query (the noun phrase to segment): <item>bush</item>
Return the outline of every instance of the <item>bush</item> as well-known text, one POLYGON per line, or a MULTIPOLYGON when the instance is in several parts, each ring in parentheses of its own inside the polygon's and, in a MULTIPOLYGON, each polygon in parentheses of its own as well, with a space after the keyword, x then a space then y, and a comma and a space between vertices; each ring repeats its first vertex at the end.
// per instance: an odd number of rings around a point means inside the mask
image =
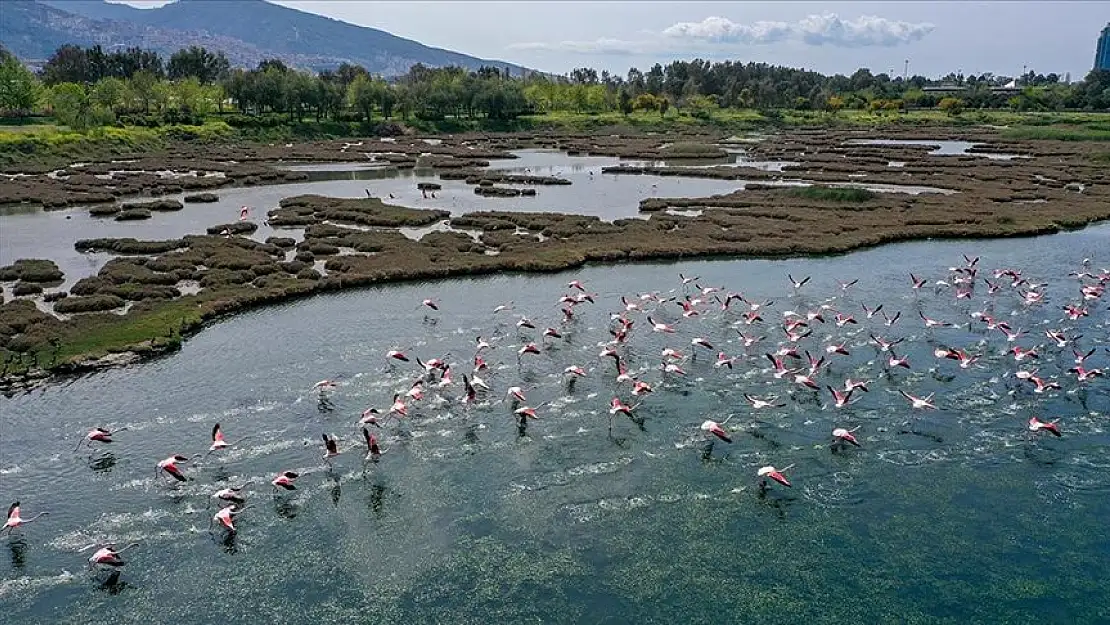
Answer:
POLYGON ((211 226, 206 229, 207 234, 212 235, 220 235, 225 234, 225 231, 233 235, 246 234, 251 234, 256 231, 258 227, 255 223, 248 221, 241 221, 237 222, 211 226))
POLYGON ((131 209, 129 210, 122 210, 115 215, 115 220, 120 221, 143 220, 151 218, 152 215, 149 209, 131 209))
POLYGON ((112 310, 123 306, 127 303, 119 296, 102 294, 83 297, 68 297, 59 301, 54 304, 54 311, 63 314, 96 312, 112 310))
POLYGON ((200 193, 187 195, 182 199, 186 203, 210 203, 217 202, 219 198, 218 194, 205 192, 206 193, 200 193))
POLYGON ((64 277, 63 273, 52 260, 44 259, 20 259, 8 266, 0 267, 0 280, 7 281, 19 280, 28 282, 43 283, 50 283, 61 282, 64 277))
POLYGON ((97 239, 86 239, 78 240, 75 244, 75 249, 80 252, 99 251, 105 251, 123 254, 161 254, 185 247, 186 243, 182 239, 160 240, 139 240, 132 238, 101 238, 97 239))
POLYGON ((265 240, 266 243, 282 249, 287 249, 295 247, 296 243, 296 240, 290 237, 270 237, 265 240))
POLYGON ((158 211, 160 212, 177 211, 183 209, 183 204, 176 200, 163 199, 143 202, 124 203, 121 208, 125 212, 136 210, 158 211))
POLYGON ((97 205, 89 208, 89 214, 94 217, 103 216, 109 216, 114 215, 120 212, 120 207, 116 205, 97 205))
POLYGON ((15 284, 12 289, 12 296, 25 296, 39 294, 43 292, 43 287, 39 284, 24 282, 21 281, 15 284))

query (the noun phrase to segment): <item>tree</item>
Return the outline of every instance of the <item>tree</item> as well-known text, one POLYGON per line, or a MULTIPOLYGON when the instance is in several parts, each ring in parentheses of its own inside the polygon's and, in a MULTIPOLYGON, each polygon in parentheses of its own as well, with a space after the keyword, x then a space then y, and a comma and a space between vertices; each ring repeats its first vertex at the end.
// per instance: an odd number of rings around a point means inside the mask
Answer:
POLYGON ((84 130, 95 123, 95 118, 93 105, 84 86, 77 83, 61 83, 51 88, 50 103, 55 117, 64 124, 75 130, 84 130))
POLYGON ((98 109, 113 117, 122 109, 128 97, 128 86, 123 80, 110 76, 99 80, 89 91, 89 97, 93 106, 98 109))
POLYGON ((834 114, 838 113, 844 106, 845 102, 843 98, 836 95, 828 97, 826 101, 826 110, 834 114))
POLYGON ((938 108, 945 112, 950 116, 957 116, 962 113, 964 104, 963 101, 957 98, 947 97, 940 100, 938 104, 938 108))
POLYGON ((0 62, 0 113, 7 115, 12 115, 22 118, 35 107, 39 99, 41 88, 36 78, 20 61, 10 54, 5 54, 0 62))
POLYGON ((367 122, 371 121, 375 103, 380 99, 374 81, 367 75, 358 75, 348 88, 347 97, 349 105, 361 113, 363 122, 367 122))
POLYGON ((618 108, 623 115, 628 116, 633 112, 633 102, 628 89, 622 86, 618 91, 618 108))
POLYGON ((192 77, 205 84, 214 83, 225 78, 230 70, 230 63, 222 51, 214 53, 201 46, 192 46, 187 49, 180 50, 172 55, 167 66, 167 74, 170 79, 175 80, 192 77))
POLYGON ((150 72, 141 71, 135 74, 130 80, 130 88, 135 98, 139 100, 142 104, 144 113, 149 113, 151 104, 155 99, 155 87, 157 83, 156 77, 150 72))
POLYGON ((90 82, 86 51, 78 45, 68 44, 58 48, 43 67, 42 74, 42 80, 47 85, 56 85, 62 83, 83 83, 90 82))
POLYGON ((668 99, 664 97, 660 98, 657 98, 657 104, 660 115, 661 118, 665 116, 670 106, 670 103, 668 99))

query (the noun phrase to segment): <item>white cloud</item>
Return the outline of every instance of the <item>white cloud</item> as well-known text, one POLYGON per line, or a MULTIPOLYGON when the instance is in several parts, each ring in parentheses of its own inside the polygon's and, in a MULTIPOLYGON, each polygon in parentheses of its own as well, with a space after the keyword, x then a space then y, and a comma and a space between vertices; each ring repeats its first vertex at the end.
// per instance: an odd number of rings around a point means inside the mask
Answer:
POLYGON ((831 12, 820 15, 812 15, 793 23, 778 21, 758 21, 747 24, 734 22, 725 17, 708 17, 699 22, 678 22, 640 41, 602 38, 591 41, 564 41, 553 43, 538 42, 512 44, 509 49, 569 52, 581 54, 624 55, 669 52, 674 53, 723 50, 740 46, 763 45, 795 40, 808 45, 853 48, 872 46, 889 47, 919 41, 936 29, 932 23, 914 23, 892 20, 877 16, 863 16, 848 21, 831 12))
POLYGON ((913 23, 889 20, 878 16, 862 16, 854 20, 842 20, 835 14, 813 15, 799 21, 796 28, 804 42, 813 45, 830 45, 844 47, 882 46, 891 47, 920 40, 933 31, 935 27, 932 23, 913 23))
POLYGON ((683 22, 677 23, 663 30, 661 35, 678 40, 691 40, 718 43, 760 44, 771 43, 788 39, 794 33, 791 25, 785 22, 759 21, 749 25, 736 23, 726 18, 718 17, 708 17, 700 22, 683 22))

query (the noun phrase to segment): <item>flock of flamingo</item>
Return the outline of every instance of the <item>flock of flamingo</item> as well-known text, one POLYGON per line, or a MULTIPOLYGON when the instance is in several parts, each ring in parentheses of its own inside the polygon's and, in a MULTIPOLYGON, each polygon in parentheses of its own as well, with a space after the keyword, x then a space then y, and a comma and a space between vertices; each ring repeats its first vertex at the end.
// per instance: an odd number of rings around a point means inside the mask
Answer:
MULTIPOLYGON (((1016 392, 1040 395, 1094 383, 1104 372, 1090 364, 1097 352, 1076 330, 1076 322, 1102 311, 1110 269, 1092 270, 1089 259, 1068 276, 1077 283, 1068 302, 1048 303, 1044 283, 1034 282, 1017 269, 979 270, 979 258, 966 256, 943 277, 932 279, 911 274, 904 285, 915 302, 969 301, 962 318, 933 319, 917 309, 916 314, 890 310, 889 304, 854 302, 851 293, 858 280, 839 282, 837 295, 810 307, 801 306, 809 279, 789 277, 791 310, 716 286, 703 286, 699 277, 679 274, 680 282, 664 296, 660 291, 619 297, 619 306, 609 314, 608 337, 592 363, 570 364, 561 370, 562 393, 573 393, 576 380, 589 376, 610 380, 612 398, 597 412, 607 416, 610 437, 620 415, 642 425, 638 410, 645 398, 684 377, 694 361, 719 370, 762 368, 763 379, 794 401, 828 399, 821 409, 839 410, 853 405, 873 382, 868 379, 834 379, 833 364, 858 349, 874 349, 873 377, 894 380, 900 371, 932 366, 949 367, 953 376, 981 367, 991 349, 1017 369, 1006 374, 1018 385, 1016 392), (722 320, 731 338, 723 342, 696 335, 685 345, 667 346, 650 358, 631 346, 638 335, 658 335, 665 345, 680 331, 702 332, 705 318, 722 320), (914 337, 883 338, 912 323, 925 330, 936 361, 931 364, 911 362, 899 344, 914 337), (1013 326, 1007 319, 1034 308, 1059 318, 1037 333, 1013 326), (969 348, 947 346, 941 330, 963 327, 984 337, 969 348), (1036 363, 1067 361, 1056 375, 1040 374, 1036 363), (654 364, 629 368, 634 357, 654 364), (982 307, 973 310, 971 299, 982 298, 982 307)), ((376 433, 390 423, 403 430, 418 410, 458 406, 465 414, 504 405, 523 435, 530 422, 542 421, 548 402, 529 405, 528 396, 534 389, 509 380, 495 392, 487 379, 515 369, 511 365, 491 368, 491 354, 511 350, 517 376, 531 359, 543 358, 577 323, 579 306, 597 305, 601 297, 574 279, 558 303, 560 321, 550 326, 517 314, 512 301, 492 309, 504 333, 475 337, 473 351, 464 362, 451 362, 450 355, 421 359, 409 349, 394 348, 383 355, 387 369, 402 372, 390 405, 365 409, 354 425, 361 436, 364 469, 384 456, 376 433)), ((228 442, 220 423, 212 425, 210 448, 201 454, 174 453, 151 465, 168 489, 191 479, 189 463, 240 445, 250 437, 228 442)), ((209 531, 235 533, 237 518, 247 510, 248 484, 212 489, 211 498, 221 506, 209 522, 209 531)), ((87 565, 117 571, 126 564, 122 553, 136 544, 96 543, 82 550, 95 549, 87 565)), ((827 445, 833 453, 850 453, 867 442, 859 433, 863 425, 845 422, 830 431, 827 445)), ((788 473, 796 464, 779 467, 770 464, 754 469, 759 494, 793 485, 788 473)), ((707 457, 716 443, 733 444, 733 433, 726 428, 729 419, 705 419, 693 436, 704 438, 707 457)), ((1057 420, 1026 413, 1026 436, 1064 436, 1067 428, 1057 420)), ((75 448, 125 444, 116 437, 124 428, 94 427, 82 437, 75 448)), ((13 533, 48 514, 45 510, 25 518, 19 500, 11 504, 1 532, 13 533)), ((270 483, 275 499, 297 489, 298 472, 277 466, 270 483)), ((777 395, 741 393, 751 413, 787 406, 777 395)), ((913 414, 938 409, 935 396, 898 389, 913 414)), ((347 451, 334 434, 322 433, 321 460, 328 467, 347 451)), ((311 388, 323 404, 344 385, 336 379, 324 379, 311 388)), ((433 297, 422 301, 426 323, 436 323, 442 303, 433 297)))

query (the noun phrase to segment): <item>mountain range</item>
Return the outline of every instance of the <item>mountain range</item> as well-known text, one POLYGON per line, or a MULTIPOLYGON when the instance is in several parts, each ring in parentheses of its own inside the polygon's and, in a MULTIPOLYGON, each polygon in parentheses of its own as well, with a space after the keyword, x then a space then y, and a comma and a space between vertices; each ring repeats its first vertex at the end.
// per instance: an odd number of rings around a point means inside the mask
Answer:
POLYGON ((344 62, 361 65, 371 72, 387 76, 403 74, 415 63, 436 67, 454 65, 473 70, 484 65, 510 69, 515 75, 525 71, 519 66, 501 61, 484 59, 429 46, 382 31, 257 0, 179 0, 155 9, 143 9, 97 0, 0 0, 0 44, 31 65, 42 63, 60 46, 67 43, 89 46, 99 44, 107 50, 132 46, 159 51, 165 58, 183 47, 197 45, 224 52, 233 66, 253 67, 266 58, 277 58, 294 67, 316 70, 333 68, 344 62))

